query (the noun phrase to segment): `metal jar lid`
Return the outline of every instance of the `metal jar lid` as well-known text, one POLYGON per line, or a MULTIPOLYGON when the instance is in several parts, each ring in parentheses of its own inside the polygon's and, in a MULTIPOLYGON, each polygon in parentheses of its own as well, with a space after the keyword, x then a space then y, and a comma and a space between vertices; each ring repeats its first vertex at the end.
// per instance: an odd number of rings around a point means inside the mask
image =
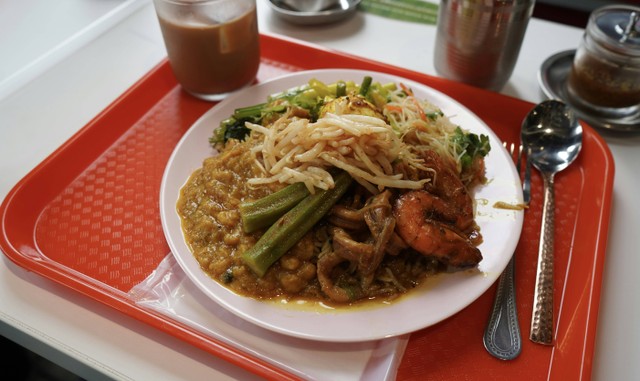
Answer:
POLYGON ((640 7, 621 5, 603 6, 596 10, 591 15, 587 27, 587 32, 595 41, 608 50, 620 54, 631 57, 640 57, 640 7))

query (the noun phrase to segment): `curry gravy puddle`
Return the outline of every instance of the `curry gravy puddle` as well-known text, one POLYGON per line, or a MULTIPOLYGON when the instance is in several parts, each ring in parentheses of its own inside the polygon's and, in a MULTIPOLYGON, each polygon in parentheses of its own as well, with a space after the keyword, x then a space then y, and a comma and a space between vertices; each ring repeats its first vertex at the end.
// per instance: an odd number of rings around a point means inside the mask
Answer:
POLYGON ((386 308, 397 303, 403 303, 431 292, 445 281, 447 276, 485 276, 488 275, 476 268, 459 270, 448 272, 446 271, 433 274, 416 286, 403 294, 386 298, 378 297, 371 299, 361 300, 348 304, 332 303, 325 301, 301 299, 278 298, 259 300, 262 302, 270 304, 278 308, 295 311, 312 312, 322 314, 328 314, 351 313, 355 311, 369 311, 381 308, 386 308))

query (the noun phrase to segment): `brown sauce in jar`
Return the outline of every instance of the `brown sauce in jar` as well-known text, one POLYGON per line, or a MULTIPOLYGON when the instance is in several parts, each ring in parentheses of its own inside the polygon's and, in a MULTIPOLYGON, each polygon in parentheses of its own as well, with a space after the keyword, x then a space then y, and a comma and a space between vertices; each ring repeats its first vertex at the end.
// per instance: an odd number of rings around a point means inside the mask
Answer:
POLYGON ((568 77, 568 95, 580 106, 586 106, 586 109, 608 116, 623 117, 640 105, 640 24, 639 20, 640 8, 622 5, 613 5, 599 8, 590 15, 588 24, 581 42, 576 51, 572 67, 568 77))
POLYGON ((604 61, 590 54, 584 54, 575 61, 569 77, 569 87, 573 93, 584 101, 597 106, 616 108, 628 107, 640 104, 640 69, 621 66, 615 63, 604 61))
POLYGON ((203 95, 224 94, 242 87, 248 84, 254 79, 258 69, 260 57, 256 9, 254 5, 247 13, 233 20, 220 24, 211 24, 195 21, 184 21, 179 24, 174 20, 168 20, 159 15, 159 21, 171 65, 178 80, 187 91, 196 95, 203 95))

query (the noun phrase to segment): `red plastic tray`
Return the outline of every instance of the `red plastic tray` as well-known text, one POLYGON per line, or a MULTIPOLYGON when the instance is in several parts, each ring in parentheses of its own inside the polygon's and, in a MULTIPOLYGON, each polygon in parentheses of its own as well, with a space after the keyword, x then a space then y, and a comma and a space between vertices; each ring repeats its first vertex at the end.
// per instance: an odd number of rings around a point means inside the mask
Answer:
MULTIPOLYGON (((195 99, 181 91, 166 60, 150 72, 20 181, 5 199, 0 209, 2 234, 0 244, 3 252, 18 265, 75 290, 261 376, 272 379, 294 379, 291 374, 136 304, 126 296, 127 291, 147 277, 169 251, 161 227, 158 208, 158 190, 167 160, 181 136, 213 104, 195 99)), ((517 299, 524 343, 522 353, 516 360, 507 362, 493 358, 484 349, 481 338, 495 293, 495 286, 462 312, 436 325, 412 334, 397 375, 397 380, 586 380, 590 379, 614 174, 613 158, 605 143, 593 129, 584 124, 584 146, 578 161, 556 177, 556 275, 555 279, 557 322, 556 344, 552 347, 536 345, 528 340, 539 238, 542 197, 540 176, 534 172, 532 198, 517 251, 517 299)), ((527 102, 450 81, 336 52, 270 36, 261 36, 262 60, 258 81, 294 71, 323 68, 354 68, 391 73, 420 82, 446 93, 471 109, 493 129, 503 141, 518 142, 520 123, 533 105, 527 102)))

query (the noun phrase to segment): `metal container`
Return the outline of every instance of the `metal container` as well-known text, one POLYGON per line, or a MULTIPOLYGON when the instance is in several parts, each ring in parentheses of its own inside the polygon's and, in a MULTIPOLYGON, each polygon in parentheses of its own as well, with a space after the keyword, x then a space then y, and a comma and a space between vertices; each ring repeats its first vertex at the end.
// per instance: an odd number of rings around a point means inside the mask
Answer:
POLYGON ((503 88, 513 72, 529 20, 533 11, 535 0, 442 0, 440 4, 434 58, 435 68, 439 75, 479 87, 497 91, 503 88))
POLYGON ((581 42, 576 52, 568 82, 568 94, 576 105, 598 115, 620 118, 638 114, 640 107, 640 7, 621 5, 613 5, 599 8, 592 13, 581 42))

